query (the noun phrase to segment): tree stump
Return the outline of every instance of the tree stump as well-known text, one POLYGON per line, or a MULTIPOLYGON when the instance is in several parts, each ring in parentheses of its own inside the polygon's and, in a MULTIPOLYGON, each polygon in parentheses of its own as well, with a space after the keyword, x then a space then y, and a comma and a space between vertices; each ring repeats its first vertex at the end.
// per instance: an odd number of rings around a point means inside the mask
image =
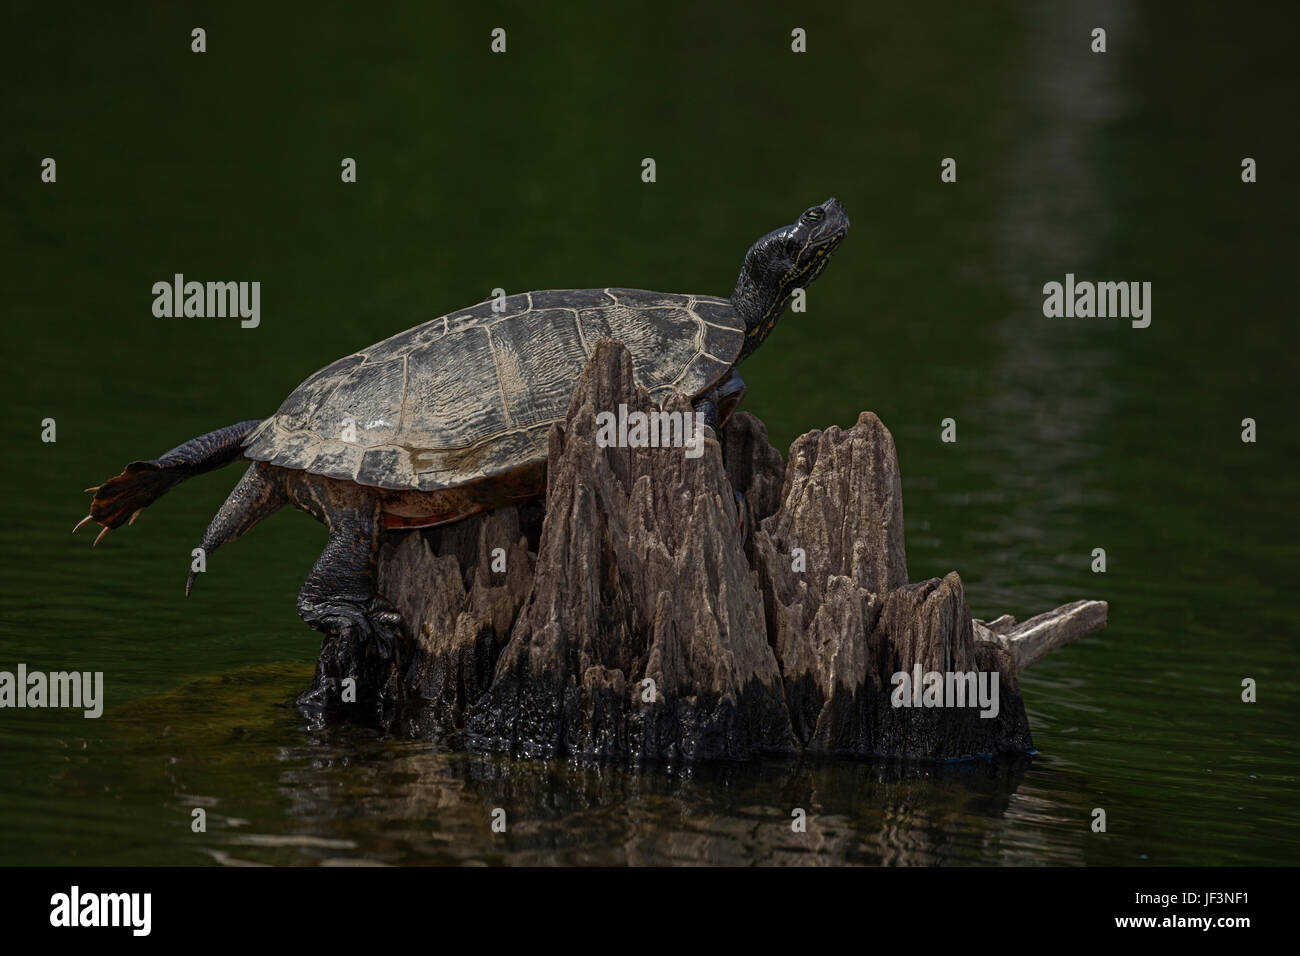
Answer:
POLYGON ((566 420, 549 435, 546 501, 501 509, 440 528, 389 534, 381 548, 378 589, 403 612, 412 636, 394 661, 338 637, 324 640, 312 690, 302 698, 318 719, 359 720, 391 733, 434 738, 463 748, 529 757, 555 756, 684 762, 745 758, 771 751, 948 759, 1034 749, 1016 674, 1044 653, 1105 624, 1105 602, 1076 602, 1019 625, 1005 616, 987 625, 972 620, 958 574, 908 584, 900 477, 892 435, 875 415, 863 411, 853 428, 809 432, 792 443, 787 466, 756 417, 738 411, 694 459, 678 448, 604 448, 597 440, 596 414, 603 411, 692 411, 685 397, 671 396, 661 409, 638 384, 627 348, 607 339, 599 342, 573 395, 566 420), (925 706, 921 687, 899 691, 896 675, 972 674, 997 682, 996 715, 989 706, 925 706), (342 700, 342 680, 356 679, 356 702, 342 700), (743 521, 732 489, 743 493, 743 521))

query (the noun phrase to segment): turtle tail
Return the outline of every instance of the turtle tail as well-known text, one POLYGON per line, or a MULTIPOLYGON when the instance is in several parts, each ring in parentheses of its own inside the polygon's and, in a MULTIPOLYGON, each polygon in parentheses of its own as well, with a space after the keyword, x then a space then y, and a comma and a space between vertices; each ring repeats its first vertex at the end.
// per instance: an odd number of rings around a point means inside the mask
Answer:
POLYGON ((195 554, 184 592, 188 598, 198 573, 206 568, 206 560, 221 545, 236 539, 289 502, 279 470, 260 461, 254 461, 211 521, 200 542, 201 554, 195 554))
POLYGON ((244 440, 260 422, 256 420, 249 420, 217 430, 193 439, 167 452, 157 459, 130 462, 120 474, 95 487, 86 490, 93 493, 89 514, 73 528, 74 532, 87 522, 93 520, 104 528, 95 539, 96 544, 108 531, 133 522, 141 511, 183 480, 228 464, 240 457, 244 440))

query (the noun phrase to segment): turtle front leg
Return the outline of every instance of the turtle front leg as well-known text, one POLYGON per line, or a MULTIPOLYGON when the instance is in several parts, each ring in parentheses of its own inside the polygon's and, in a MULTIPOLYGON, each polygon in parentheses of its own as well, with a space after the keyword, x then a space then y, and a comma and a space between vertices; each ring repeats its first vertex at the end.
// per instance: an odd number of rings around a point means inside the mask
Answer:
POLYGON ((358 650, 374 646, 385 661, 394 657, 406 635, 405 623, 397 609, 376 592, 376 566, 382 530, 380 503, 376 499, 351 507, 341 506, 336 502, 314 502, 323 505, 318 515, 329 528, 329 540, 299 593, 297 607, 300 617, 313 628, 328 636, 357 642, 358 650))
MULTIPOLYGON (((746 387, 738 372, 733 368, 730 375, 707 392, 695 403, 694 408, 701 416, 704 426, 715 439, 719 439, 718 432, 743 397, 746 387)), ((733 529, 740 535, 742 544, 748 540, 749 534, 748 507, 743 493, 733 488, 733 494, 737 508, 737 518, 733 529)))

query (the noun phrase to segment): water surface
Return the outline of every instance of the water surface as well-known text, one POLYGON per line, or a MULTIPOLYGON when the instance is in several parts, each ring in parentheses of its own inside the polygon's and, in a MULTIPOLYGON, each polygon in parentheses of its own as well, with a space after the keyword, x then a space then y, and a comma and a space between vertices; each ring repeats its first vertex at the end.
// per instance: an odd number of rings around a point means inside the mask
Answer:
POLYGON ((518 3, 483 12, 419 6, 361 16, 330 4, 298 16, 243 3, 203 12, 210 52, 189 53, 190 10, 22 9, 9 15, 10 113, 5 140, 4 522, 0 523, 0 668, 104 670, 108 709, 99 721, 54 711, 0 711, 0 863, 848 863, 1186 864, 1295 863, 1300 839, 1297 793, 1295 378, 1296 92, 1291 30, 1266 8, 1023 3, 884 9, 747 5, 744 17, 631 3, 613 11, 518 3), (351 730, 308 734, 291 701, 307 684, 319 640, 297 619, 293 600, 325 537, 307 516, 286 511, 215 555, 191 600, 181 598, 189 551, 239 475, 234 469, 195 479, 92 550, 66 533, 86 509, 81 489, 201 432, 269 412, 314 369, 402 329, 505 289, 623 285, 726 295, 752 239, 833 193, 845 202, 855 227, 808 301, 746 365, 747 403, 783 450, 800 433, 876 411, 894 433, 903 473, 911 578, 961 572, 975 614, 1027 616, 1082 596, 1110 601, 1110 627, 1027 671, 1022 684, 1039 756, 1021 763, 942 766, 783 761, 664 774, 470 756, 351 730), (1043 318, 1041 285, 1065 275, 1153 282, 1153 324, 1043 318), (150 287, 173 276, 262 282, 262 324, 153 318, 150 287), (1111 52, 1091 54, 1088 34, 1107 25, 1111 52), (488 53, 489 30, 508 28, 508 54, 488 53), (808 30, 809 53, 789 53, 791 27, 808 30), (45 155, 58 158, 58 184, 37 181, 45 155), (358 159, 358 184, 338 182, 342 157, 358 159), (1240 183, 1241 157, 1258 159, 1260 182, 1240 183), (958 183, 938 183, 944 156, 958 159, 958 183), (1240 702, 1242 678, 1259 681, 1259 703, 1240 702), (958 443, 939 442, 939 422, 957 419, 958 443), (1239 441, 1242 418, 1258 420, 1259 442, 1239 441), (1108 833, 1090 832, 1092 808, 1107 809, 1108 833), (791 833, 792 809, 809 812, 808 834, 791 833), (45 417, 57 419, 57 444, 38 441, 45 417), (658 182, 640 182, 645 156, 657 159, 658 182), (208 811, 207 833, 189 828, 195 806, 208 811), (488 828, 496 807, 507 810, 507 834, 488 828), (1105 575, 1089 570, 1096 547, 1107 551, 1105 575))

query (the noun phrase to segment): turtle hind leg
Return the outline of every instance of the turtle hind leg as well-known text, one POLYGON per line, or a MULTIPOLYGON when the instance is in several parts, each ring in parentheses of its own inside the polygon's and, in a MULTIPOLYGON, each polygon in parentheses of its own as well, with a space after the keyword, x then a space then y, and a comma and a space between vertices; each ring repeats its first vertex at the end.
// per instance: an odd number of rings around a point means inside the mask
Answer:
POLYGON ((416 657, 403 653, 407 631, 400 613, 377 593, 376 576, 382 517, 378 501, 355 508, 340 507, 334 495, 322 494, 318 488, 313 512, 329 527, 329 540, 299 593, 297 608, 302 619, 323 636, 312 686, 296 702, 314 728, 324 727, 328 713, 339 714, 385 731, 393 728, 403 708, 402 664, 409 668, 416 657), (350 696, 346 680, 353 680, 350 696))
POLYGON ((407 633, 401 614, 377 592, 376 579, 377 560, 384 523, 381 505, 377 498, 347 493, 348 503, 327 499, 328 507, 313 508, 330 530, 327 544, 308 576, 298 596, 297 606, 300 617, 313 628, 330 637, 357 642, 352 646, 362 652, 373 646, 385 660, 395 657, 407 633))
POLYGON ((188 478, 229 464, 240 456, 244 439, 260 422, 255 419, 226 427, 193 439, 167 452, 157 459, 130 462, 120 474, 87 491, 93 492, 89 515, 76 526, 75 531, 88 521, 93 520, 104 528, 99 537, 123 524, 134 521, 139 512, 165 494, 171 487, 188 478))
MULTIPOLYGON (((250 466, 211 521, 203 534, 200 544, 204 561, 223 544, 237 539, 259 522, 289 503, 289 497, 284 486, 283 471, 259 460, 250 466)), ((189 596, 198 573, 192 566, 186 583, 185 594, 189 596)))

